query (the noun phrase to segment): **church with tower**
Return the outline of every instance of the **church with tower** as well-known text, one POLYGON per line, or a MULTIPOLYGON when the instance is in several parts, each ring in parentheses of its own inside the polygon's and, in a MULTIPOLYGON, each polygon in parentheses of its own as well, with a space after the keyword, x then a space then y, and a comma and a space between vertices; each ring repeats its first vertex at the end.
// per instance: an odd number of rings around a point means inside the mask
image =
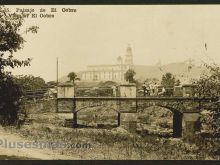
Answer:
POLYGON ((127 46, 129 47, 127 47, 124 59, 120 56, 117 58, 117 62, 116 64, 106 65, 91 65, 87 66, 87 70, 82 72, 81 81, 107 81, 124 82, 125 80, 124 75, 128 69, 133 69, 133 58, 132 49, 130 45, 127 46))

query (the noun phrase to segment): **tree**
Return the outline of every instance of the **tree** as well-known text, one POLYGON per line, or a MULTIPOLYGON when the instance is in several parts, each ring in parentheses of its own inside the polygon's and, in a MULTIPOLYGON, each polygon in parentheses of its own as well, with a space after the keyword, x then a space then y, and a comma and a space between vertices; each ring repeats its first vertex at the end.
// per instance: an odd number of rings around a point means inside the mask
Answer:
MULTIPOLYGON (((220 95, 220 68, 217 64, 213 64, 209 65, 208 64, 204 64, 208 71, 208 72, 202 75, 201 75, 199 79, 194 81, 193 83, 197 85, 196 86, 195 92, 198 97, 219 97, 220 95)), ((207 110, 210 112, 206 114, 203 119, 202 122, 207 125, 209 130, 212 134, 216 134, 220 133, 220 126, 219 128, 220 122, 220 102, 218 101, 215 103, 213 103, 207 104, 207 110)))
POLYGON ((135 81, 134 77, 136 74, 136 72, 132 69, 131 69, 127 70, 127 71, 124 76, 125 76, 125 80, 129 82, 130 83, 135 83, 135 81))
POLYGON ((17 113, 19 110, 19 102, 22 95, 22 93, 21 89, 18 84, 15 83, 13 77, 6 74, 1 74, 0 77, 0 117, 4 119, 0 119, 0 124, 5 125, 11 124, 15 122, 17 119, 17 113))
POLYGON ((197 86, 196 87, 196 94, 200 97, 215 97, 220 95, 220 68, 217 64, 207 65, 209 64, 204 64, 207 69, 208 69, 208 73, 204 73, 204 74, 200 76, 200 79, 194 81, 193 84, 194 82, 197 86))
POLYGON ((31 65, 30 64, 31 59, 29 58, 25 60, 19 60, 15 58, 13 53, 23 48, 25 40, 24 39, 23 34, 30 32, 34 33, 38 33, 37 32, 38 27, 34 26, 27 28, 25 31, 21 32, 21 28, 23 24, 24 20, 24 19, 23 15, 22 15, 14 13, 5 12, 4 7, 0 6, 0 37, 1 35, 0 42, 0 73, 4 72, 5 67, 9 67, 13 68, 18 67, 31 65))
POLYGON ((48 85, 46 83, 44 79, 40 77, 36 77, 31 75, 22 75, 14 77, 14 81, 19 85, 22 91, 33 90, 33 91, 41 89, 47 88, 48 85))
POLYGON ((170 73, 166 73, 166 74, 162 76, 161 86, 162 85, 166 87, 174 87, 176 80, 175 82, 175 77, 170 73))
POLYGON ((77 80, 78 79, 76 73, 72 72, 71 71, 68 75, 68 77, 70 80, 71 81, 74 83, 76 79, 77 80))
POLYGON ((17 113, 19 109, 19 102, 21 95, 21 91, 19 85, 15 83, 14 79, 10 72, 5 71, 6 68, 12 68, 24 66, 29 66, 31 59, 29 58, 25 60, 20 60, 14 57, 14 53, 19 50, 23 48, 25 41, 23 35, 29 33, 27 32, 37 33, 38 27, 34 26, 28 28, 24 31, 22 31, 22 26, 24 22, 24 18, 22 14, 10 13, 5 10, 4 6, 0 6, 0 62, 0 114, 4 119, 4 123, 10 124, 14 123, 17 119, 17 113))

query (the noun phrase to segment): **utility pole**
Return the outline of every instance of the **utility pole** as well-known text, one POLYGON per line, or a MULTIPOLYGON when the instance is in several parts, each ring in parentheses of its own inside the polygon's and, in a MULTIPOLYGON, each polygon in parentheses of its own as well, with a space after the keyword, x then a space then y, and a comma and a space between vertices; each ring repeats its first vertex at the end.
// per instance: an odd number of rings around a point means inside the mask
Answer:
POLYGON ((56 64, 57 70, 57 87, 58 85, 58 60, 59 60, 57 56, 57 66, 56 64))
POLYGON ((121 59, 121 81, 123 81, 123 61, 121 59))
POLYGON ((58 111, 58 56, 57 58, 56 67, 56 71, 57 73, 56 74, 57 78, 56 83, 57 93, 56 106, 56 114, 58 111))

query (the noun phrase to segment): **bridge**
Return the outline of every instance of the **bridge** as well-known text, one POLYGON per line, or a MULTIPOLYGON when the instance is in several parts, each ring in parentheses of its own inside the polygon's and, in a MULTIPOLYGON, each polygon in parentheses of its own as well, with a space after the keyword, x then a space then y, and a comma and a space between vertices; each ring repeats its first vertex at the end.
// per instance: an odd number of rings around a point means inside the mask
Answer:
POLYGON ((153 106, 157 106, 165 108, 169 110, 173 113, 173 137, 182 137, 189 141, 195 138, 196 131, 200 131, 200 113, 203 108, 209 107, 209 105, 218 101, 218 98, 207 98, 185 97, 74 97, 70 98, 57 98, 58 107, 58 111, 61 112, 60 110, 64 110, 63 112, 73 112, 73 127, 77 127, 77 114, 78 112, 90 107, 103 107, 108 108, 114 110, 118 113, 118 126, 121 126, 131 132, 136 132, 137 118, 137 114, 141 112, 146 108, 153 106))

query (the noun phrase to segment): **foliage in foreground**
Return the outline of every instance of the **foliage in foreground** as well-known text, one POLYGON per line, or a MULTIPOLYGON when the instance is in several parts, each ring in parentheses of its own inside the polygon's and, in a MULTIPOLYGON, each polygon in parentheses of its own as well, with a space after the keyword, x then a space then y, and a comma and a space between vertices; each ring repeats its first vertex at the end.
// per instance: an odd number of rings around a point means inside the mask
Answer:
MULTIPOLYGON (((201 75, 200 79, 196 81, 192 82, 196 84, 196 87, 195 92, 198 97, 219 97, 220 95, 220 68, 217 64, 207 65, 209 64, 204 64, 208 70, 209 72, 205 74, 201 75)), ((203 124, 204 123, 208 126, 209 130, 209 132, 213 134, 213 135, 218 134, 220 133, 220 126, 219 128, 220 122, 220 102, 218 101, 215 103, 209 104, 208 107, 208 112, 205 116, 203 120, 203 124)))
POLYGON ((19 109, 19 100, 22 94, 22 93, 19 86, 15 83, 12 76, 10 75, 4 74, 0 74, 0 114, 2 119, 0 119, 1 124, 5 125, 10 124, 15 122, 17 118, 17 113, 19 109))
POLYGON ((11 73, 5 70, 9 68, 13 69, 17 67, 29 66, 31 59, 29 58, 25 60, 20 60, 14 57, 14 53, 23 48, 25 40, 23 34, 30 32, 37 33, 38 27, 31 27, 27 28, 23 33, 22 30, 22 26, 24 22, 24 18, 22 14, 10 13, 5 10, 4 6, 0 6, 0 63, 0 115, 1 119, 0 122, 6 124, 11 124, 15 122, 17 118, 17 113, 19 109, 19 100, 21 96, 21 92, 19 87, 14 81, 11 73))

